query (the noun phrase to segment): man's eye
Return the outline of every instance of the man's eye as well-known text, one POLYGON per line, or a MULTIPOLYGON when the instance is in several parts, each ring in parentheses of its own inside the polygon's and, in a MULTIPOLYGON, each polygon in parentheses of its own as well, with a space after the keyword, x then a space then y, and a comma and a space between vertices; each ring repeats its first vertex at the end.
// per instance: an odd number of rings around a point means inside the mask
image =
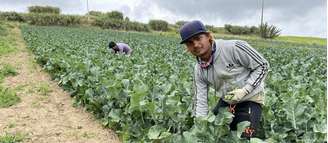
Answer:
POLYGON ((201 39, 201 36, 197 36, 196 35, 195 40, 197 40, 197 41, 201 39))

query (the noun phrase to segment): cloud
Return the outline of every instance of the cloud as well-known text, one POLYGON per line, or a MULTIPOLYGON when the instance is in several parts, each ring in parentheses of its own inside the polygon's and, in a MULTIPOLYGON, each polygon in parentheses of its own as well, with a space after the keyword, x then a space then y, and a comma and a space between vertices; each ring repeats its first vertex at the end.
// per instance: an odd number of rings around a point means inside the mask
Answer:
MULTIPOLYGON (((180 1, 172 0, 154 0, 154 4, 155 3, 161 7, 169 10, 179 15, 184 15, 190 17, 195 16, 199 16, 209 18, 214 18, 219 17, 224 20, 242 20, 247 19, 247 16, 254 15, 259 15, 261 7, 261 0, 205 0, 201 1, 195 0, 178 0, 180 1)), ((301 15, 305 14, 312 9, 327 3, 323 0, 308 1, 310 0, 273 0, 275 1, 269 0, 264 0, 264 9, 274 9, 278 11, 281 11, 288 14, 287 16, 297 15, 301 15)))
POLYGON ((277 23, 277 26, 282 29, 283 34, 290 35, 296 35, 311 36, 326 37, 327 35, 327 14, 322 8, 318 7, 316 7, 307 13, 303 15, 298 15, 291 19, 290 20, 286 19, 280 21, 278 18, 274 19, 273 23, 277 23))
MULTIPOLYGON (((225 24, 246 25, 260 25, 261 5, 262 0, 205 0, 201 1, 193 0, 182 0, 178 1, 172 0, 153 0, 157 5, 177 15, 186 17, 186 19, 199 19, 208 24, 222 26, 225 24)), ((282 34, 292 34, 312 36, 326 37, 327 33, 327 18, 326 20, 327 15, 326 11, 327 1, 323 0, 316 0, 312 1, 306 0, 264 0, 264 20, 270 24, 276 25, 283 30, 282 34)))

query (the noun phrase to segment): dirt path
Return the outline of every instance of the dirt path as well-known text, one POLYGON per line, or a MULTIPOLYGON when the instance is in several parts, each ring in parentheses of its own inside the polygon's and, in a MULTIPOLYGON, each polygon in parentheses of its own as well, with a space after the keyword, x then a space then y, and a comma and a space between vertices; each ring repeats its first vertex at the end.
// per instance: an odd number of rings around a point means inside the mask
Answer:
POLYGON ((0 64, 9 64, 15 67, 19 75, 12 77, 7 77, 3 83, 5 87, 9 87, 14 90, 21 99, 21 102, 8 108, 0 108, 0 136, 7 133, 20 134, 24 135, 24 139, 23 142, 30 143, 113 143, 120 142, 114 132, 109 129, 104 129, 99 121, 95 120, 93 116, 82 109, 73 107, 73 99, 56 84, 56 82, 50 80, 50 76, 41 69, 34 61, 31 52, 27 50, 19 29, 17 26, 10 32, 16 37, 17 47, 18 50, 13 53, 0 57, 0 64))

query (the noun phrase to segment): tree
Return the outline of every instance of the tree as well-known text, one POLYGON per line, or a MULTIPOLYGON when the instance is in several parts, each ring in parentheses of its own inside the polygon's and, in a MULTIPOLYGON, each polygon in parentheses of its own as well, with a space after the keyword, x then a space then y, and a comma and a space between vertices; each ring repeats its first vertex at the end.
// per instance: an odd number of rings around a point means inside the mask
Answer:
POLYGON ((150 28, 156 31, 167 31, 169 30, 168 26, 168 22, 167 22, 163 20, 150 20, 149 23, 150 28))
POLYGON ((273 25, 269 25, 266 21, 266 23, 261 26, 260 24, 260 36, 265 39, 273 39, 279 36, 281 31, 282 30, 273 25))
POLYGON ((47 13, 56 14, 60 14, 60 9, 58 7, 46 6, 32 6, 28 7, 29 14, 30 13, 47 13))
POLYGON ((183 26, 186 22, 187 24, 187 21, 177 21, 175 24, 179 27, 183 26))
POLYGON ((122 12, 116 11, 111 11, 113 12, 108 12, 104 15, 106 15, 106 18, 115 19, 120 20, 124 20, 124 17, 122 12))

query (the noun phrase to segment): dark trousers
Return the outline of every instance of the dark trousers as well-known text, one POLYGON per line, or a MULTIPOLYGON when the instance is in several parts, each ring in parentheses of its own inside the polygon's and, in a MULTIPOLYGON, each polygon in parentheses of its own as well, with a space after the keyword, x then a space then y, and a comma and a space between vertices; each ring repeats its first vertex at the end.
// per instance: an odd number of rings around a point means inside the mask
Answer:
POLYGON ((237 124, 243 121, 249 121, 250 123, 250 127, 246 129, 242 136, 243 137, 249 138, 254 137, 264 138, 264 137, 263 133, 259 135, 259 131, 262 130, 261 121, 261 116, 262 108, 260 104, 255 102, 250 101, 246 101, 232 105, 229 104, 221 99, 220 99, 215 108, 212 110, 215 115, 217 115, 220 107, 228 107, 228 110, 234 114, 234 116, 233 120, 230 124, 230 130, 237 130, 237 124))

